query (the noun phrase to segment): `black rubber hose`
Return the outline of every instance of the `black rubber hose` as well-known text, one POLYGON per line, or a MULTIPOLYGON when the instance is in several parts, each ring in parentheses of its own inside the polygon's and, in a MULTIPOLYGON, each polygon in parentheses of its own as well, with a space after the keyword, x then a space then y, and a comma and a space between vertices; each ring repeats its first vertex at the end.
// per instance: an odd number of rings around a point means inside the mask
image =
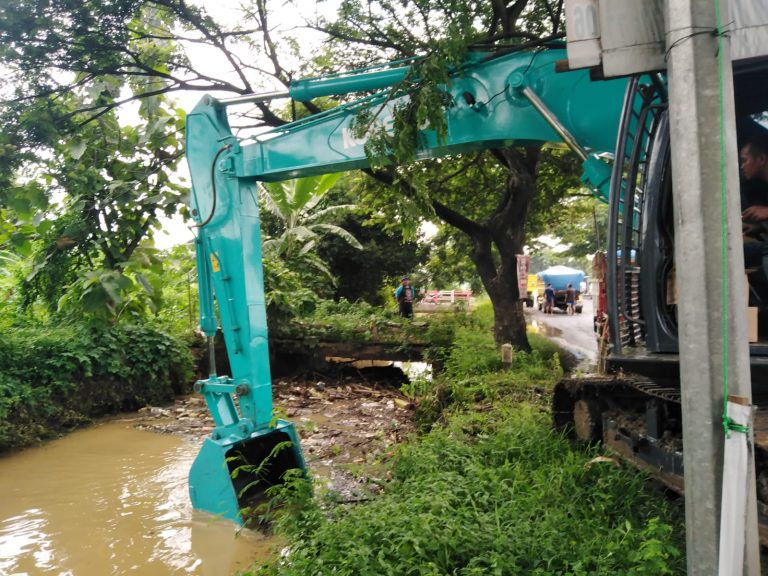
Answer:
POLYGON ((217 200, 215 177, 215 171, 216 163, 220 155, 227 150, 231 149, 232 145, 228 144, 219 149, 215 155, 211 164, 211 179, 213 203, 209 216, 201 223, 192 226, 195 228, 201 228, 208 224, 212 219, 215 213, 217 200))

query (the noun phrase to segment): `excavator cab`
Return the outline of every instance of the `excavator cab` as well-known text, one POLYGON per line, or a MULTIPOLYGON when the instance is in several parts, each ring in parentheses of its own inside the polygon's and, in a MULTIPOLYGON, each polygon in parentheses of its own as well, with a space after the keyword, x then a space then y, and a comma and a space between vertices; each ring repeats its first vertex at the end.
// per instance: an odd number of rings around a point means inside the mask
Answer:
MULTIPOLYGON (((626 94, 616 154, 617 173, 624 176, 613 180, 611 192, 607 258, 608 313, 611 319, 611 354, 607 359, 609 370, 638 372, 652 378, 664 377, 668 369, 661 356, 650 356, 645 353, 677 354, 679 348, 677 307, 678 293, 685 290, 676 283, 674 259, 675 238, 670 141, 666 81, 661 73, 632 77, 626 94), (637 253, 635 261, 620 258, 622 253, 637 253)), ((768 94, 764 89, 768 76, 768 57, 734 63, 733 80, 739 147, 757 132, 768 132, 768 94)), ((762 265, 748 266, 746 270, 750 290, 749 299, 753 324, 751 346, 753 379, 764 379, 768 345, 768 257, 762 265)), ((741 187, 743 208, 752 205, 768 205, 768 183, 743 182, 741 187)))

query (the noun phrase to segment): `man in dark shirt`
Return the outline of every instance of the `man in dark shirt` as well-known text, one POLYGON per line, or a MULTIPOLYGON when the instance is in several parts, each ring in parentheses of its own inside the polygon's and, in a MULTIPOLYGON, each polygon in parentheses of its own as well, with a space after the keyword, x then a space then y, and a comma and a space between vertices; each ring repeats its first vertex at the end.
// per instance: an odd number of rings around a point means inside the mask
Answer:
POLYGON ((745 185, 756 203, 746 208, 741 215, 745 226, 745 241, 744 254, 746 267, 751 268, 762 265, 762 257, 768 253, 768 230, 764 225, 768 220, 768 133, 761 133, 751 137, 740 149, 740 162, 742 174, 746 182, 745 185))
POLYGON ((575 306, 576 292, 571 283, 568 283, 566 291, 566 313, 571 315, 575 315, 575 306))
POLYGON ((399 304, 399 311, 400 315, 407 318, 411 318, 413 314, 414 288, 410 285, 408 276, 403 276, 401 280, 401 285, 395 290, 395 296, 399 304))
POLYGON ((555 299, 555 292, 551 285, 551 283, 547 283, 544 293, 545 298, 544 309, 544 313, 552 314, 554 309, 555 299))

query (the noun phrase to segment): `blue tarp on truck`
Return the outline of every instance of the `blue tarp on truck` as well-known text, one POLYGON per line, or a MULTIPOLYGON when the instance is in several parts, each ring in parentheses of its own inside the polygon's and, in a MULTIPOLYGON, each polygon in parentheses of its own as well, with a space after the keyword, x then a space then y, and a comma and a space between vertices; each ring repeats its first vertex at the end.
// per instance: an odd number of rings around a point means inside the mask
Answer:
POLYGON ((550 283, 555 291, 566 290, 569 283, 572 284, 573 288, 578 292, 585 276, 583 271, 565 266, 558 265, 549 268, 537 274, 542 279, 545 284, 550 283))

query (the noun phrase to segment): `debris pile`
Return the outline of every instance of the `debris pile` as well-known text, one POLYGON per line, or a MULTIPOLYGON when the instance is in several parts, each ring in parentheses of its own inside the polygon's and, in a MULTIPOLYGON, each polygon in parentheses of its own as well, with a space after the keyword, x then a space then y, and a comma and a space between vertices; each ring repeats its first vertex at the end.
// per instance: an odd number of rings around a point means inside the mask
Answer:
MULTIPOLYGON (((392 456, 394 447, 413 431, 411 401, 397 388, 403 377, 393 379, 386 371, 381 371, 374 377, 366 377, 365 371, 352 370, 328 374, 313 374, 311 378, 306 377, 280 380, 273 384, 273 396, 276 415, 292 422, 300 434, 303 452, 311 474, 319 485, 324 485, 343 501, 363 500, 379 490, 385 480, 383 463, 392 456)), ((178 397, 172 406, 142 408, 132 420, 137 428, 182 436, 193 442, 201 442, 214 426, 202 395, 178 397)))

